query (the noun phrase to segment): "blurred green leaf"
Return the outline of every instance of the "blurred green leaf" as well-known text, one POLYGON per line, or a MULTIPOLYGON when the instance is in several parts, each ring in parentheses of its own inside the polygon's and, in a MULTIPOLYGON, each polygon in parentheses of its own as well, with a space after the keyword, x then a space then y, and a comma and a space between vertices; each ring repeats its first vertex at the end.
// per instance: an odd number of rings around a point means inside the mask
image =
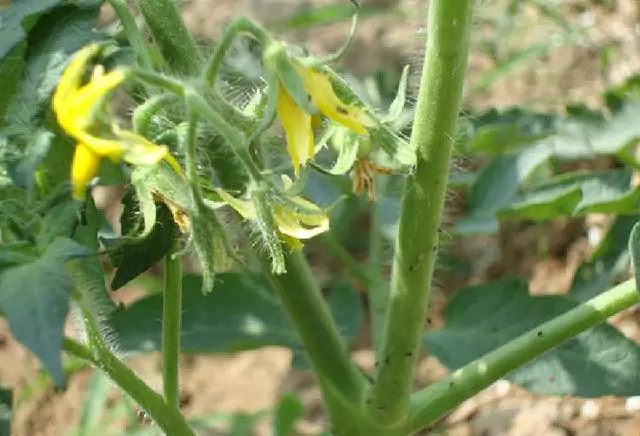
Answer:
POLYGON ((26 38, 26 34, 35 23, 38 16, 64 2, 61 0, 21 0, 11 2, 10 6, 0 9, 0 60, 4 59, 8 54, 26 38))
POLYGON ((577 172, 565 174, 533 187, 516 197, 512 203, 506 205, 497 212, 497 216, 514 218, 543 220, 561 216, 573 216, 593 213, 636 214, 640 208, 640 189, 631 185, 632 172, 627 170, 605 170, 607 171, 577 172))
POLYGON ((11 423, 12 419, 13 399, 13 395, 12 390, 0 387, 0 435, 5 436, 11 435, 11 423))
MULTIPOLYGON (((240 351, 272 345, 278 345, 288 347, 298 354, 302 353, 302 345, 278 298, 265 278, 256 274, 242 273, 223 273, 216 276, 215 291, 205 296, 200 292, 201 280, 199 276, 186 275, 183 279, 183 311, 181 343, 181 351, 187 353, 216 353, 240 351)), ((111 325, 118 337, 120 350, 128 352, 147 352, 161 350, 162 295, 154 294, 137 301, 127 308, 117 311, 111 318, 111 325)), ((362 310, 358 294, 345 284, 337 284, 331 288, 330 306, 345 342, 349 343, 354 339, 362 324, 362 310)))
POLYGON ((65 378, 60 359, 60 351, 62 343, 63 327, 67 315, 69 298, 74 288, 74 284, 65 268, 65 261, 73 257, 87 254, 87 250, 68 238, 58 238, 51 244, 40 258, 32 262, 4 270, 0 276, 0 311, 7 320, 14 336, 39 358, 58 387, 64 386, 65 378))
POLYGON ((281 397, 276 407, 273 425, 273 436, 290 436, 294 430, 295 424, 302 415, 304 408, 299 399, 293 393, 287 393, 281 397))
POLYGON ((629 242, 629 250, 631 254, 636 281, 636 290, 640 293, 640 222, 635 224, 630 235, 629 242))
MULTIPOLYGON (((65 6, 42 16, 29 35, 28 45, 25 61, 26 65, 20 83, 20 87, 7 112, 7 120, 11 125, 12 130, 19 128, 25 129, 24 133, 28 133, 33 126, 39 126, 48 111, 48 103, 51 95, 71 55, 88 42, 96 38, 97 34, 93 30, 97 22, 100 7, 82 9, 72 6, 65 6)), ((36 2, 27 1, 20 4, 32 4, 36 2)), ((44 3, 60 3, 58 1, 44 3)))
POLYGON ((528 179, 535 170, 549 159, 552 152, 528 148, 516 154, 497 157, 480 171, 468 194, 469 215, 460 220, 452 230, 456 233, 461 234, 484 233, 495 233, 499 226, 495 215, 499 210, 513 201, 516 197, 520 185, 528 179))
POLYGON ((469 114, 464 117, 461 123, 462 138, 457 141, 463 142, 465 151, 473 153, 485 153, 497 155, 520 148, 557 132, 561 119, 556 114, 539 113, 518 107, 513 107, 502 111, 491 109, 481 114, 469 114))
MULTIPOLYGON (((529 295, 527 282, 519 278, 504 278, 489 284, 464 288, 458 292, 444 310, 445 327, 441 330, 428 333, 425 338, 425 345, 443 364, 453 371, 478 358, 546 321, 577 306, 577 302, 571 298, 556 296, 533 297, 529 295)), ((637 394, 640 390, 640 348, 609 324, 600 324, 529 363, 506 378, 539 395, 571 395, 581 397, 598 397, 606 395, 624 396, 637 394)))
POLYGON ((14 94, 17 89, 24 65, 23 59, 26 49, 26 43, 22 42, 15 46, 0 62, 0 128, 4 127, 4 121, 6 110, 10 103, 14 94))
POLYGON ((629 271, 629 236, 634 225, 638 220, 638 215, 633 216, 620 216, 616 218, 606 235, 594 250, 589 258, 579 268, 575 275, 570 292, 572 298, 580 302, 584 302, 609 289, 621 275, 629 271))

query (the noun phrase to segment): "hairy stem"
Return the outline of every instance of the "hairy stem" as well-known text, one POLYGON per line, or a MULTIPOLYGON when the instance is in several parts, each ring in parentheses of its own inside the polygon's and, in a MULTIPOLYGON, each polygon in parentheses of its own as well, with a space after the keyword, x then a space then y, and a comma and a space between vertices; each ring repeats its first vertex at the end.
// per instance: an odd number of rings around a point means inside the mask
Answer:
POLYGON ((140 66, 151 69, 153 66, 153 58, 139 30, 134 17, 129 8, 125 0, 107 0, 115 12, 123 27, 126 36, 140 66))
MULTIPOLYGON (((339 332, 333 320, 327 304, 302 253, 294 252, 286 254, 286 273, 278 275, 269 274, 304 346, 306 354, 321 385, 325 387, 325 400, 329 403, 337 395, 343 399, 345 403, 358 404, 361 399, 364 383, 363 377, 350 360, 339 332)), ((271 262, 266 256, 262 256, 266 271, 270 272, 271 262)), ((331 413, 331 404, 326 405, 331 413)))
POLYGON ((101 347, 93 350, 69 338, 64 338, 63 345, 63 351, 88 362, 102 371, 137 403, 157 424, 165 434, 179 436, 191 436, 195 435, 179 411, 166 403, 162 397, 147 385, 130 369, 105 347, 101 347))
POLYGON ((163 388, 166 401, 171 407, 179 408, 179 363, 182 305, 182 282, 181 259, 176 253, 180 249, 176 246, 166 254, 164 262, 163 305, 162 332, 163 376, 163 388))
POLYGON ((450 410, 497 380, 582 332, 606 320, 611 316, 635 305, 640 301, 633 278, 526 333, 456 371, 450 376, 414 394, 411 398, 411 409, 408 428, 413 432, 423 428, 441 417, 450 410))
POLYGON ((425 61, 411 139, 411 143, 418 155, 416 169, 407 179, 404 187, 398 233, 395 246, 390 294, 377 377, 369 397, 369 412, 377 416, 378 421, 392 428, 402 427, 408 418, 410 396, 416 360, 424 325, 427 305, 438 246, 438 232, 442 217, 449 170, 452 143, 459 109, 467 61, 472 0, 431 0, 429 8, 428 30, 425 61))
MULTIPOLYGON (((386 310, 388 306, 389 294, 388 284, 382 273, 382 255, 383 245, 382 236, 380 230, 380 225, 379 214, 374 206, 371 211, 371 220, 369 240, 369 275, 372 279, 367 289, 369 301, 369 311, 371 327, 371 342, 376 355, 376 360, 381 361, 381 350, 385 329, 385 322, 386 310)), ((378 190, 384 197, 386 186, 386 178, 382 177, 378 177, 375 181, 378 190)))
POLYGON ((182 19, 179 8, 174 0, 136 0, 137 5, 152 33, 154 38, 158 45, 163 56, 172 70, 185 74, 197 74, 200 63, 197 48, 182 19))

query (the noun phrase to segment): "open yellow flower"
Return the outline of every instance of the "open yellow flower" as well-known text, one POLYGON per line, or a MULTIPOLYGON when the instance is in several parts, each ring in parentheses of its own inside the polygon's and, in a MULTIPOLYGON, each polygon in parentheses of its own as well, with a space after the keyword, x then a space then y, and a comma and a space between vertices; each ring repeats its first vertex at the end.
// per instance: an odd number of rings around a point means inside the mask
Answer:
POLYGON ((108 158, 116 163, 122 160, 135 165, 152 165, 164 159, 180 174, 182 174, 179 164, 169 153, 167 147, 156 145, 143 137, 132 132, 120 129, 114 124, 109 134, 110 138, 104 138, 93 132, 96 116, 106 95, 127 79, 125 70, 117 69, 105 74, 102 66, 96 66, 88 83, 83 84, 83 77, 90 60, 98 50, 98 45, 93 44, 85 47, 76 53, 64 71, 52 99, 52 106, 59 125, 67 134, 75 139, 77 143, 72 164, 71 177, 73 185, 73 197, 80 200, 85 199, 87 186, 96 175, 102 158, 108 158))
MULTIPOLYGON (((375 125, 373 119, 360 107, 344 103, 336 94, 329 78, 326 74, 309 67, 296 65, 296 69, 301 79, 305 90, 308 94, 310 99, 321 114, 361 135, 367 135, 367 128, 375 125)), ((296 176, 299 172, 300 166, 304 166, 314 155, 313 117, 297 104, 287 91, 285 87, 281 82, 277 104, 277 113, 285 131, 287 150, 291 158, 296 176)))
MULTIPOLYGON (((297 196, 290 198, 290 202, 299 207, 298 211, 294 207, 277 204, 273 205, 273 217, 281 239, 293 248, 298 250, 302 249, 303 245, 299 240, 309 239, 329 230, 329 218, 317 205, 301 197, 297 196)), ((257 213, 254 204, 249 200, 245 200, 237 199, 221 189, 216 189, 216 191, 223 201, 237 211, 240 216, 247 220, 253 220, 257 219, 257 213)))

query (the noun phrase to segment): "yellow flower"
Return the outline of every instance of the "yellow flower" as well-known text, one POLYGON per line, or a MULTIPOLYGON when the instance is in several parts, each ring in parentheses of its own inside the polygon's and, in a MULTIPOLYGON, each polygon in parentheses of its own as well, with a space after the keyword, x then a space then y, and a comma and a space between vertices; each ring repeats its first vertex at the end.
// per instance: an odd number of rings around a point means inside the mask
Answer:
MULTIPOLYGON (((281 239, 293 248, 298 250, 302 249, 303 245, 299 240, 309 239, 314 237, 329 230, 329 218, 317 205, 301 197, 297 196, 289 199, 289 201, 299 208, 277 204, 273 205, 273 217, 281 239)), ((247 220, 254 220, 258 217, 254 204, 248 200, 237 199, 221 189, 216 189, 216 191, 223 201, 237 211, 240 216, 247 220)))
POLYGON ((96 66, 88 83, 83 84, 83 76, 91 59, 98 50, 98 45, 89 45, 77 52, 69 63, 61 77, 52 99, 52 106, 59 125, 66 133, 77 141, 71 172, 74 198, 82 200, 86 197, 86 188, 98 172, 101 159, 106 157, 115 162, 123 160, 134 165, 150 165, 165 159, 178 173, 182 174, 179 164, 169 153, 167 147, 154 144, 143 137, 132 132, 120 129, 114 123, 108 139, 98 136, 91 130, 94 126, 97 113, 101 108, 104 97, 126 79, 126 72, 122 69, 116 69, 104 75, 103 66, 96 66))
POLYGON ((367 191, 369 201, 374 202, 376 201, 374 178, 376 174, 387 175, 392 173, 392 169, 384 168, 365 158, 358 158, 354 164, 350 173, 352 181, 352 192, 358 194, 363 191, 367 191))
MULTIPOLYGON (((361 135, 367 135, 367 127, 371 127, 375 124, 372 118, 360 107, 344 103, 336 94, 328 76, 312 68, 296 65, 296 69, 303 83, 304 88, 312 102, 321 114, 361 135)), ((281 83, 277 104, 277 113, 285 131, 288 152, 291 158, 296 176, 298 175, 300 167, 305 165, 314 155, 314 140, 313 131, 314 117, 296 104, 294 100, 287 92, 285 86, 281 83)))

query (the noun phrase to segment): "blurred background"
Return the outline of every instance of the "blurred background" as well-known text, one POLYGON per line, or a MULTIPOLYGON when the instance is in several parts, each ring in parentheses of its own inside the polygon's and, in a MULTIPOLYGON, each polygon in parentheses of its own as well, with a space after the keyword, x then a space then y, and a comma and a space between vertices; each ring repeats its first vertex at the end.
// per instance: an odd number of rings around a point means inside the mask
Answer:
MULTIPOLYGON (((630 0, 478 0, 464 101, 466 121, 473 127, 480 114, 490 118, 492 113, 503 125, 510 116, 517 120, 520 131, 540 128, 540 117, 521 117, 522 112, 561 117, 577 104, 586 111, 607 110, 601 94, 640 73, 640 1, 630 0), (504 113, 514 106, 518 111, 504 113)), ((576 218, 498 223, 495 232, 477 231, 481 223, 466 219, 464 230, 455 224, 471 214, 468 193, 454 184, 449 201, 447 220, 455 237, 444 247, 428 323, 437 328, 443 325, 442 309, 456 289, 511 274, 528 278, 531 295, 568 293, 581 266, 610 229, 614 218, 606 213, 589 213, 576 218)), ((292 351, 282 347, 268 347, 246 352, 182 357, 182 406, 190 417, 204 417, 202 434, 268 435, 271 429, 263 414, 286 392, 293 392, 305 407, 294 434, 319 435, 326 424, 319 393, 310 374, 291 367, 292 351)), ((72 373, 67 392, 55 393, 33 358, 11 338, 4 320, 0 320, 0 379, 3 384, 16 387, 15 436, 153 434, 146 421, 105 379, 88 369, 68 363, 66 368, 72 373)), ((636 435, 640 430, 640 398, 584 398, 536 396, 503 379, 464 404, 424 434, 471 435, 549 436, 636 435)), ((392 99, 404 65, 410 65, 409 94, 415 93, 424 41, 425 0, 364 0, 357 38, 340 63, 372 100, 382 104, 392 99)), ((222 26, 241 13, 255 19, 287 41, 304 44, 314 55, 327 55, 341 45, 347 37, 352 6, 347 0, 182 0, 181 5, 188 27, 199 37, 206 52, 207 41, 218 36, 222 26)), ((366 242, 370 216, 357 207, 346 226, 350 237, 347 245, 357 259, 366 260, 366 242)), ((324 244, 310 244, 310 256, 316 276, 329 280, 341 268, 324 244)), ((128 303, 159 287, 158 270, 154 270, 115 293, 113 298, 128 303)), ((369 348, 366 316, 354 333, 351 347, 355 361, 368 373, 374 362, 369 348)), ((157 353, 132 358, 132 366, 152 386, 161 387, 160 359, 157 353)), ((417 373, 416 388, 446 375, 445 367, 425 349, 417 373)), ((640 316, 636 309, 617 316, 612 322, 629 338, 640 344, 640 316)), ((456 157, 456 175, 472 174, 488 160, 461 146, 456 157)), ((615 168, 618 163, 611 156, 595 157, 571 163, 568 169, 595 170, 615 168)), ((391 236, 398 195, 390 185, 382 204, 389 214, 379 216, 391 236)), ((115 222, 120 210, 118 191, 104 190, 97 195, 115 222)), ((388 272, 388 256, 392 237, 384 239, 383 265, 388 272)), ((105 5, 102 23, 113 20, 112 11, 105 5)), ((248 98, 241 89, 233 91, 238 99, 248 98)))

